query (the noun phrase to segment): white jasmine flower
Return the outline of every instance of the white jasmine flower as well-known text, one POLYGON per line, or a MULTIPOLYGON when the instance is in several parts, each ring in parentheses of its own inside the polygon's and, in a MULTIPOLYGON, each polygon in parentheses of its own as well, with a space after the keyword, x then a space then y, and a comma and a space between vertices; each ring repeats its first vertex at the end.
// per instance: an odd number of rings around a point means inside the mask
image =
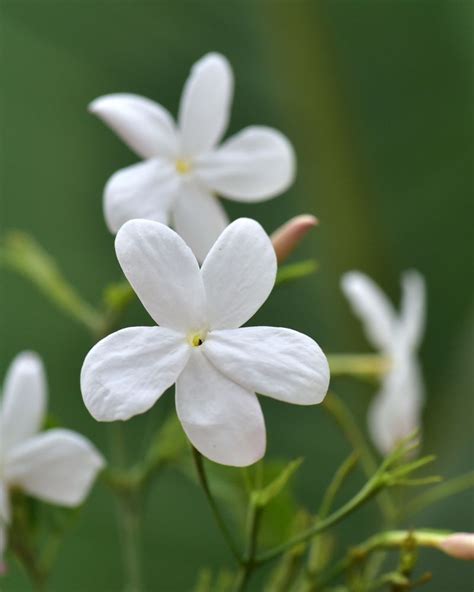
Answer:
POLYGON ((342 279, 342 288, 356 315, 362 320, 367 338, 382 354, 391 360, 391 368, 384 377, 381 389, 369 408, 368 419, 369 430, 374 443, 382 454, 387 454, 392 450, 399 440, 407 436, 420 426, 422 409, 424 401, 424 388, 421 372, 417 358, 417 352, 423 335, 425 322, 425 284, 422 276, 417 271, 409 271, 402 275, 402 298, 400 315, 397 315, 392 305, 375 283, 366 275, 354 271, 344 275, 342 279))
POLYGON ((6 528, 12 518, 9 497, 9 489, 15 487, 36 498, 54 504, 73 507, 82 503, 88 492, 98 472, 105 465, 102 456, 88 440, 79 434, 65 429, 53 429, 38 433, 45 417, 47 393, 45 372, 40 358, 32 352, 23 352, 16 357, 10 367, 6 377, 0 409, 0 565, 6 544, 6 528))
POLYGON ((251 318, 269 296, 276 278, 276 256, 269 237, 257 222, 247 219, 239 219, 227 227, 212 247, 201 268, 191 250, 175 232, 162 224, 146 220, 128 221, 116 236, 116 253, 123 271, 148 312, 159 326, 126 328, 104 338, 87 355, 81 373, 81 387, 85 405, 98 421, 126 420, 149 409, 170 386, 176 383, 176 407, 178 416, 189 439, 202 454, 219 463, 236 466, 248 465, 263 457, 266 441, 264 420, 256 392, 290 403, 308 405, 321 402, 327 392, 329 377, 327 360, 316 342, 305 335, 289 329, 268 327, 240 327, 251 318))
POLYGON ((293 149, 286 137, 276 130, 261 126, 248 127, 218 146, 228 125, 233 91, 233 74, 228 61, 221 54, 211 53, 206 55, 195 64, 185 85, 181 99, 177 125, 166 109, 150 100, 133 94, 113 94, 97 98, 90 104, 90 111, 98 116, 116 132, 144 161, 116 172, 107 183, 104 195, 104 209, 106 221, 111 232, 116 233, 123 223, 131 219, 144 218, 172 225, 193 250, 198 260, 202 261, 215 240, 228 223, 227 217, 215 194, 234 200, 246 202, 260 201, 271 198, 283 192, 293 182, 295 165, 293 149))

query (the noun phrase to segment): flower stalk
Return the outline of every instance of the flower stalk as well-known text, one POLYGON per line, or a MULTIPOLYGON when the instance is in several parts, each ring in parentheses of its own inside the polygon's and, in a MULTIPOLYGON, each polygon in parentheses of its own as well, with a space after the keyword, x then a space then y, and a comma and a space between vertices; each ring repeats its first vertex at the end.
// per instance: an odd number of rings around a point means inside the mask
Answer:
POLYGON ((142 516, 141 509, 143 505, 143 497, 140 492, 123 492, 118 499, 118 503, 119 525, 121 534, 126 580, 125 592, 143 592, 142 562, 141 553, 141 546, 142 516))
POLYGON ((204 465, 204 461, 202 455, 195 447, 191 445, 192 456, 194 463, 198 480, 203 490, 213 515, 216 523, 220 530, 228 546, 231 553, 238 564, 242 564, 242 558, 234 539, 227 526, 216 501, 211 491, 204 465))
POLYGON ((348 571, 355 565, 365 561, 369 555, 378 550, 392 550, 402 549, 408 545, 412 548, 423 547, 441 549, 443 543, 449 534, 445 531, 419 530, 394 530, 380 533, 371 537, 363 543, 349 550, 345 557, 329 568, 327 572, 321 576, 318 582, 318 589, 322 589, 329 584, 339 576, 348 571))
POLYGON ((435 457, 429 456, 411 462, 400 464, 403 459, 407 457, 416 445, 413 441, 416 434, 402 441, 396 449, 382 463, 375 473, 359 491, 356 495, 340 508, 332 513, 324 519, 317 522, 311 527, 297 535, 285 543, 267 551, 256 557, 255 563, 260 565, 276 558, 295 546, 308 541, 318 534, 328 529, 341 521, 360 508, 381 491, 387 488, 400 485, 419 485, 431 482, 439 477, 429 477, 421 479, 411 479, 411 474, 415 471, 433 461, 435 457))
POLYGON ((263 506, 259 505, 251 495, 249 507, 248 529, 246 550, 239 569, 235 585, 235 592, 242 592, 246 589, 253 571, 256 566, 255 557, 257 549, 258 533, 263 510, 263 506))
POLYGON ((391 368, 391 362, 389 357, 383 355, 373 354, 330 354, 328 357, 332 376, 352 376, 362 378, 379 378, 384 376, 391 368))
MULTIPOLYGON (((365 438, 357 423, 354 419, 351 413, 342 400, 331 390, 324 400, 323 407, 334 420, 351 446, 358 454, 361 465, 367 477, 369 477, 377 470, 377 463, 365 438)), ((378 498, 378 503, 385 520, 389 525, 392 521, 396 513, 396 508, 388 492, 384 492, 378 498)))

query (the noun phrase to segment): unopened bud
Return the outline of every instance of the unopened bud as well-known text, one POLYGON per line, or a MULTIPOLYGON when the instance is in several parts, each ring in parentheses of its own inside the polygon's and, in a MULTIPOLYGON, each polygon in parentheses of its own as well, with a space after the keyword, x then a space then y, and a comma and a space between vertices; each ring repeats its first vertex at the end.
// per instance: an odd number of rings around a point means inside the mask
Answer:
POLYGON ((457 559, 474 561, 474 533, 455 533, 455 534, 449 535, 441 542, 439 546, 445 553, 457 559))
POLYGON ((295 217, 291 219, 272 233, 271 238, 277 257, 279 265, 286 260, 302 240, 309 230, 317 225, 319 221, 314 215, 304 214, 295 217))

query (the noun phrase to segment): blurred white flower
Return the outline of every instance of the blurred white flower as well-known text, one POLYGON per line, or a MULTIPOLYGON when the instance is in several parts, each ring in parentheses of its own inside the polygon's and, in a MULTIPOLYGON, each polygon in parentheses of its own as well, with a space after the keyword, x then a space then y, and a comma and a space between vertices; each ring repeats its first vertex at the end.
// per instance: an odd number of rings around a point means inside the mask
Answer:
POLYGON ((150 100, 133 94, 113 94, 101 97, 92 102, 89 109, 111 127, 144 161, 116 172, 107 183, 104 196, 104 211, 108 227, 114 234, 128 219, 145 218, 172 225, 193 250, 198 260, 202 261, 218 236, 228 223, 227 215, 214 194, 238 201, 249 202, 265 200, 282 193, 293 181, 295 165, 293 148, 285 136, 273 129, 261 126, 249 126, 217 147, 228 125, 233 91, 233 74, 228 62, 221 54, 209 53, 193 66, 182 93, 177 126, 167 110, 150 100))
POLYGON ((87 355, 81 373, 81 387, 86 407, 98 421, 126 420, 149 409, 170 386, 176 383, 176 407, 178 416, 189 439, 202 454, 219 463, 236 466, 246 466, 260 459, 265 452, 266 440, 264 420, 256 392, 290 403, 309 405, 321 402, 327 392, 329 377, 327 360, 316 342, 305 335, 289 329, 268 327, 239 328, 253 316, 270 294, 276 278, 276 256, 269 237, 257 222, 247 219, 239 219, 227 227, 211 249, 201 268, 191 250, 175 232, 162 224, 146 220, 130 220, 119 231, 116 238, 117 257, 127 278, 145 307, 159 327, 137 327, 123 329, 103 339, 87 355))
POLYGON ((364 274, 354 271, 344 275, 342 279, 342 289, 352 306, 354 313, 362 320, 367 338, 375 348, 391 360, 391 368, 383 378, 381 390, 376 396, 369 409, 368 418, 369 431, 376 446, 382 454, 388 454, 400 440, 421 426, 421 414, 424 401, 424 387, 421 372, 417 358, 417 352, 424 332, 425 316, 425 286, 423 277, 416 271, 405 272, 402 277, 402 298, 400 315, 397 315, 392 305, 375 283, 364 274))
POLYGON ((6 530, 11 518, 9 488, 19 488, 27 494, 49 503, 72 507, 81 504, 85 498, 98 472, 105 465, 102 456, 88 440, 79 434, 65 429, 53 429, 39 433, 45 415, 47 394, 46 379, 42 362, 36 354, 31 352, 23 352, 16 357, 9 368, 5 381, 0 409, 0 565, 6 544, 6 530))

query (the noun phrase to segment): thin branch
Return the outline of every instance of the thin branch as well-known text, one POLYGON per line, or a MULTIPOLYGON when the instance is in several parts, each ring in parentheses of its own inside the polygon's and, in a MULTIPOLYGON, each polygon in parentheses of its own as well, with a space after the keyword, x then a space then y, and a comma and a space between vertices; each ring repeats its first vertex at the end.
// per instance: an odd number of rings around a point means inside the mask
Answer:
POLYGON ((216 522, 231 552, 237 563, 242 564, 242 559, 239 551, 221 513, 217 503, 211 492, 204 466, 203 458, 199 451, 192 446, 192 455, 194 462, 199 482, 204 492, 216 522))
POLYGON ((256 567, 255 558, 257 547, 257 542, 258 534, 263 507, 256 504, 251 500, 249 510, 248 532, 246 549, 243 561, 237 576, 237 580, 235 586, 235 592, 243 592, 246 588, 255 567, 256 567))
POLYGON ((338 376, 345 375, 372 378, 377 378, 386 374, 391 366, 391 360, 385 356, 374 354, 329 354, 328 359, 332 376, 338 376))
MULTIPOLYGON (((361 464, 367 477, 370 477, 377 470, 377 464, 363 433, 360 429, 349 410, 343 402, 334 392, 329 392, 324 401, 323 407, 335 421, 340 428, 347 440, 359 455, 361 464)), ((389 494, 385 491, 378 499, 378 503, 387 523, 391 523, 396 513, 396 509, 389 494)))
POLYGON ((422 530, 411 531, 407 530, 389 531, 375 535, 363 543, 349 550, 347 554, 327 571, 318 582, 319 587, 323 588, 333 580, 351 568, 354 564, 365 560, 369 555, 375 551, 384 549, 387 550, 399 549, 409 544, 414 547, 422 547, 439 548, 440 543, 446 538, 447 534, 446 532, 422 530))

